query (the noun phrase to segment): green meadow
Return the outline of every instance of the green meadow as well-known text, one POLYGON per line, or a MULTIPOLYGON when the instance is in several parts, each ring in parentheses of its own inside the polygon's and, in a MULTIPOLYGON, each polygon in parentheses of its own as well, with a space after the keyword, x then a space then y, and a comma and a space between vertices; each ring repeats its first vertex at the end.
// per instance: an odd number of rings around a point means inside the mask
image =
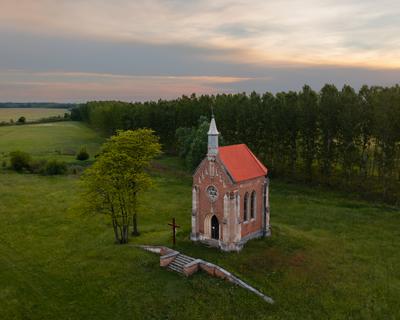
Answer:
POLYGON ((58 122, 13 126, 6 126, 0 127, 0 158, 5 157, 11 152, 17 150, 28 152, 35 158, 51 158, 63 160, 69 162, 75 161, 75 155, 81 146, 86 146, 87 150, 91 156, 95 155, 103 139, 92 130, 78 122, 66 121, 58 122))
POLYGON ((62 116, 66 113, 70 113, 67 109, 53 108, 0 108, 0 122, 5 121, 3 122, 8 122, 12 119, 15 123, 21 116, 25 116, 27 122, 38 120, 44 118, 58 116, 62 116))
MULTIPOLYGON (((140 237, 131 238, 131 245, 115 245, 108 217, 84 214, 79 207, 79 179, 78 175, 48 176, 15 173, 0 168, 0 319, 396 319, 400 318, 398 302, 400 298, 400 209, 350 199, 347 195, 288 184, 273 180, 271 184, 271 210, 272 234, 270 238, 250 241, 240 253, 225 253, 190 242, 191 178, 177 158, 163 157, 155 162, 152 169, 155 186, 142 197, 139 219, 140 237), (138 249, 133 244, 171 245, 171 232, 168 224, 173 216, 179 225, 177 250, 221 265, 274 299, 277 303, 270 305, 248 291, 198 272, 191 279, 160 268, 158 256, 138 249)), ((81 123, 63 122, 50 125, 30 125, 0 128, 0 151, 5 157, 8 152, 18 149, 40 157, 61 157, 71 163, 76 160, 64 150, 87 146, 91 155, 96 153, 103 139, 81 123)))

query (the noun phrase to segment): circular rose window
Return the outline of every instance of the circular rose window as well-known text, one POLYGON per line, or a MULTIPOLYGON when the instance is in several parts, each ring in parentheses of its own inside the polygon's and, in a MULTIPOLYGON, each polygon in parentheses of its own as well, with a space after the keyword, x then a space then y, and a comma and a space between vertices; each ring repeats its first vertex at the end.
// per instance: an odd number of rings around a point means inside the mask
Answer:
POLYGON ((213 186, 209 186, 207 189, 207 193, 209 198, 212 202, 216 201, 218 197, 218 190, 213 186))

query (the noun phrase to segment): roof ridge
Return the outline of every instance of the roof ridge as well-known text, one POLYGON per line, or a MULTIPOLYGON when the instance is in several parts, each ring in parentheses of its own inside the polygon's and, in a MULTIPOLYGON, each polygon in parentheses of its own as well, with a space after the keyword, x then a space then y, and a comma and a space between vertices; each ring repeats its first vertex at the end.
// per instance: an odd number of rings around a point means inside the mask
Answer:
POLYGON ((244 144, 247 150, 255 160, 259 167, 264 171, 269 171, 266 168, 254 154, 246 144, 244 144))
POLYGON ((246 147, 246 144, 242 143, 238 144, 235 144, 223 146, 219 146, 219 148, 233 147, 236 146, 245 145, 246 147))

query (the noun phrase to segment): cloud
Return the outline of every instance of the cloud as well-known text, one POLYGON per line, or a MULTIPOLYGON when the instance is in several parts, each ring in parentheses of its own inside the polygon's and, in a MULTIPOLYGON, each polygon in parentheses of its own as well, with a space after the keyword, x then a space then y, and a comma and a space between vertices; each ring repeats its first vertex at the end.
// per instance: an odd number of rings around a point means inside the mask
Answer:
POLYGON ((396 18, 400 12, 400 3, 396 1, 335 1, 331 0, 275 1, 256 0, 248 1, 214 1, 150 0, 146 1, 66 0, 3 0, 0 15, 0 26, 41 34, 77 37, 119 42, 141 42, 157 44, 173 44, 236 50, 229 58, 238 61, 245 59, 250 62, 259 64, 275 62, 279 63, 351 65, 393 68, 400 67, 400 49, 398 35, 400 28, 396 18))
POLYGON ((400 13, 400 2, 392 0, 373 1, 339 0, 285 0, 277 1, 255 0, 149 0, 145 1, 119 0, 2 0, 0 14, 0 100, 27 100, 82 101, 89 99, 106 99, 139 100, 177 97, 182 94, 227 92, 299 90, 305 82, 318 89, 326 82, 341 86, 345 83, 358 87, 363 84, 394 84, 400 77, 400 25, 397 20, 400 13))
POLYGON ((189 95, 193 93, 202 94, 215 94, 222 91, 230 92, 225 86, 231 83, 236 83, 249 80, 249 78, 237 77, 207 76, 140 76, 102 73, 82 72, 35 72, 19 70, 8 70, 0 72, 0 97, 5 101, 53 101, 57 102, 66 101, 109 100, 141 101, 149 99, 158 100, 159 98, 168 99, 176 98, 183 94, 189 95))

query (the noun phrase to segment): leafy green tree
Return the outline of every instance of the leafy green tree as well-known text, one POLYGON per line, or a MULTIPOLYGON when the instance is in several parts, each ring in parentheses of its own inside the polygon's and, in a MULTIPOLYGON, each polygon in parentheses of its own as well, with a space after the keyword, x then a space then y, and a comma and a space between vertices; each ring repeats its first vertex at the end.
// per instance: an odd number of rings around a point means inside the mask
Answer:
POLYGON ((275 107, 273 110, 273 119, 274 117, 276 135, 275 137, 278 141, 278 145, 277 145, 279 161, 278 163, 280 172, 284 174, 285 172, 294 177, 296 173, 297 151, 297 144, 299 128, 299 124, 298 117, 299 113, 298 106, 298 98, 296 92, 291 91, 287 93, 279 92, 276 96, 276 102, 275 107))
POLYGON ((83 148, 82 146, 76 156, 76 159, 82 161, 89 159, 89 154, 86 149, 87 148, 83 146, 83 148))
POLYGON ((133 235, 139 234, 137 227, 137 204, 139 195, 151 186, 152 181, 146 170, 149 168, 151 160, 162 152, 158 137, 154 135, 154 131, 149 129, 140 129, 136 130, 119 131, 104 143, 95 163, 83 173, 82 179, 85 189, 84 197, 83 198, 88 211, 106 214, 111 217, 116 243, 128 243, 129 227, 131 220, 133 225, 133 235))
POLYGON ((66 173, 68 169, 67 166, 67 164, 63 161, 61 161, 54 159, 50 160, 45 164, 44 170, 44 173, 47 175, 61 175, 66 173))
POLYGON ((259 146, 257 152, 262 158, 268 164, 270 168, 273 168, 275 164, 275 159, 277 156, 276 152, 278 141, 277 132, 277 128, 275 125, 274 117, 274 113, 276 101, 275 97, 272 93, 266 92, 262 97, 262 103, 260 112, 259 116, 259 120, 261 123, 259 127, 259 146))
POLYGON ((360 110, 359 114, 360 136, 361 153, 359 155, 359 166, 361 175, 366 178, 368 174, 368 164, 370 156, 368 150, 370 149, 373 136, 374 121, 373 98, 374 93, 372 89, 365 85, 359 90, 358 96, 359 95, 360 110))
POLYGON ((25 124, 26 122, 26 118, 23 116, 21 116, 17 121, 18 124, 25 124))
POLYGON ((191 169, 195 169, 205 157, 207 153, 207 146, 208 138, 207 133, 209 129, 209 120, 205 117, 200 117, 198 126, 193 133, 189 151, 186 157, 186 162, 187 166, 191 169))
POLYGON ((307 181, 312 181, 313 170, 312 166, 317 152, 318 128, 318 94, 306 85, 303 88, 299 95, 299 106, 300 114, 299 118, 300 124, 301 146, 301 150, 303 161, 304 161, 305 175, 307 181))
POLYGON ((339 152, 342 165, 342 170, 347 182, 350 178, 354 167, 358 162, 359 156, 359 152, 358 148, 360 144, 361 124, 359 120, 360 116, 360 105, 359 96, 355 93, 354 89, 347 85, 345 85, 340 93, 340 100, 338 118, 338 152, 339 152))
POLYGON ((178 156, 184 159, 186 159, 187 156, 190 151, 196 128, 191 128, 181 127, 176 130, 176 141, 178 156))
POLYGON ((11 168, 18 172, 22 172, 25 168, 25 170, 29 170, 30 168, 31 157, 29 153, 21 151, 14 151, 10 153, 10 160, 11 168))
POLYGON ((395 174, 396 156, 398 154, 400 146, 400 86, 397 85, 390 88, 374 88, 374 115, 375 121, 374 134, 376 138, 376 143, 380 150, 378 158, 379 166, 379 174, 383 181, 383 197, 387 196, 390 180, 394 178, 395 174))
POLYGON ((320 150, 321 170, 324 177, 330 177, 336 160, 336 141, 338 129, 339 98, 339 93, 337 89, 334 85, 328 84, 321 89, 320 96, 320 119, 319 119, 321 134, 321 146, 320 150))
MULTIPOLYGON (((178 128, 176 131, 176 137, 178 145, 178 152, 180 157, 184 159, 187 167, 192 170, 196 168, 204 158, 207 153, 207 148, 208 138, 207 133, 209 129, 209 125, 210 123, 208 118, 204 116, 201 116, 198 121, 198 126, 191 128, 178 128)), ((223 145, 223 139, 221 135, 219 137, 219 145, 223 145)))

